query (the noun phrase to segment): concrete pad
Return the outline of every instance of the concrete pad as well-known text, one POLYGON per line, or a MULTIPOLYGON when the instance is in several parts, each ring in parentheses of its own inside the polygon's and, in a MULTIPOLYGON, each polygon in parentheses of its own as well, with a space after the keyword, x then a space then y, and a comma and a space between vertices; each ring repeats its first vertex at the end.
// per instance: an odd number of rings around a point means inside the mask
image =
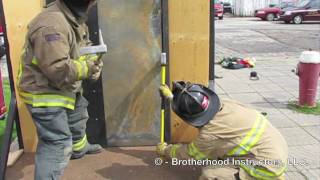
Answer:
POLYGON ((301 171, 301 175, 302 174, 307 178, 305 179, 312 180, 319 180, 320 178, 320 170, 319 168, 317 169, 310 169, 301 171))
POLYGON ((220 99, 231 99, 231 97, 227 94, 220 94, 218 95, 220 99))
POLYGON ((308 127, 303 127, 306 131, 320 142, 320 126, 306 126, 308 127))
MULTIPOLYGON (((185 179, 190 180, 197 179, 201 173, 201 167, 191 166, 174 166, 168 165, 156 166, 154 161, 157 156, 154 150, 156 147, 136 147, 134 148, 107 148, 105 152, 94 155, 88 155, 81 159, 77 160, 71 160, 63 175, 62 180, 86 180, 90 179, 99 180, 111 179, 116 180, 125 180, 129 179, 136 180, 146 180, 155 179, 159 180, 176 179, 185 179)), ((6 180, 15 180, 19 179, 28 180, 33 180, 33 175, 34 167, 33 162, 34 154, 25 154, 19 162, 7 171, 6 180)))
POLYGON ((249 84, 249 86, 258 92, 273 92, 275 93, 280 92, 284 92, 284 89, 282 88, 278 85, 274 83, 267 84, 263 83, 257 83, 253 84, 249 84))
POLYGON ((285 179, 290 180, 308 180, 299 172, 287 172, 285 175, 285 179))
POLYGON ((220 86, 216 84, 215 88, 214 89, 215 93, 217 93, 219 95, 226 94, 226 93, 220 86))
POLYGON ((305 126, 320 125, 320 116, 314 115, 303 114, 299 113, 289 110, 280 110, 283 112, 291 119, 301 126, 305 126))
POLYGON ((317 144, 318 142, 315 138, 308 134, 306 131, 299 127, 294 127, 290 128, 279 128, 280 131, 286 140, 289 147, 292 146, 297 146, 308 145, 317 144))
POLYGON ((283 84, 296 83, 297 81, 296 79, 286 76, 282 76, 280 77, 268 77, 270 80, 277 84, 283 84))
POLYGON ((228 93, 251 93, 256 91, 253 89, 247 84, 242 83, 238 82, 229 82, 225 83, 225 82, 223 83, 218 83, 223 90, 228 93))
POLYGON ((298 80, 297 82, 283 83, 279 84, 281 88, 282 88, 288 92, 294 92, 299 90, 299 85, 298 80))
POLYGON ((258 103, 252 104, 253 107, 259 111, 264 112, 268 113, 267 114, 267 118, 268 117, 272 115, 273 116, 277 116, 283 114, 280 111, 275 108, 274 107, 271 103, 265 102, 263 103, 258 103))
POLYGON ((290 147, 289 150, 289 160, 291 165, 295 166, 296 169, 302 171, 308 170, 311 169, 315 169, 320 168, 320 160, 319 162, 320 156, 320 143, 315 143, 317 144, 300 146, 290 147))
POLYGON ((278 114, 276 115, 268 115, 267 118, 272 125, 277 128, 282 128, 297 127, 297 125, 290 119, 284 115, 282 114, 278 114))
POLYGON ((260 94, 256 93, 228 93, 230 97, 231 96, 234 99, 239 101, 245 104, 249 104, 262 103, 266 103, 266 102, 260 94))
POLYGON ((265 77, 274 77, 287 76, 287 74, 281 71, 280 71, 273 69, 272 70, 268 70, 262 71, 264 70, 259 71, 259 75, 260 74, 265 77))
POLYGON ((273 107, 274 106, 284 114, 296 123, 301 126, 309 126, 320 125, 320 116, 315 115, 305 114, 299 113, 289 109, 288 110, 287 103, 272 103, 273 107))
POLYGON ((293 100, 294 96, 289 93, 284 91, 280 92, 260 92, 260 93, 264 98, 267 102, 273 103, 282 102, 288 102, 289 100, 293 100))

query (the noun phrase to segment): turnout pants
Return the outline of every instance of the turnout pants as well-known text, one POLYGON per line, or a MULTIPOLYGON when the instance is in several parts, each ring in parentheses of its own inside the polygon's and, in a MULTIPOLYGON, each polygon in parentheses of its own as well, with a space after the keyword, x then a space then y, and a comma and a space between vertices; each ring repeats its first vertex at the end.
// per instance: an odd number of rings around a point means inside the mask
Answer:
POLYGON ((75 145, 83 147, 87 142, 85 133, 86 123, 89 117, 87 110, 88 102, 82 95, 78 95, 76 99, 75 109, 72 110, 61 107, 33 107, 28 104, 28 108, 31 114, 37 130, 38 140, 35 161, 35 180, 54 180, 59 179, 68 163, 74 146, 75 145))

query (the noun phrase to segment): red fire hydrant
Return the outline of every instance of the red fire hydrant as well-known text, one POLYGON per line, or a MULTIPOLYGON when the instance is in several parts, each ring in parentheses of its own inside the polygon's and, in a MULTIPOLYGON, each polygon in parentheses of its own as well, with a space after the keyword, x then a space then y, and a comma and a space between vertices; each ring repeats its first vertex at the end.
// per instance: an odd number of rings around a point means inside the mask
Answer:
POLYGON ((300 106, 304 106, 315 107, 316 105, 316 101, 318 82, 320 74, 320 53, 315 51, 304 51, 301 55, 297 70, 297 74, 299 77, 299 104, 300 106))

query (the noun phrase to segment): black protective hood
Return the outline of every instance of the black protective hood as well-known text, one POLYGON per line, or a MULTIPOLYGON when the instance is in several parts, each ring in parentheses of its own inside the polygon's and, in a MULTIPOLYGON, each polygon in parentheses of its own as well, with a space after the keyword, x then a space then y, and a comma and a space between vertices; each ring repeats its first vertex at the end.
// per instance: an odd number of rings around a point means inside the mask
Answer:
POLYGON ((83 22, 85 22, 88 18, 88 9, 91 1, 94 1, 92 0, 62 0, 74 15, 78 21, 83 22))

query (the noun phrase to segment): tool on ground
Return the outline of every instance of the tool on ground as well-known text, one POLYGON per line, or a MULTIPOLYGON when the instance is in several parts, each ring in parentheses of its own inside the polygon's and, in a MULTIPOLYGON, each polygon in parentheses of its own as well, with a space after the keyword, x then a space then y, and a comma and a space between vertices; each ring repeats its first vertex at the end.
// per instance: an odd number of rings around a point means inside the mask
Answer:
POLYGON ((94 54, 98 55, 98 61, 102 56, 103 54, 107 53, 107 46, 104 42, 101 30, 99 28, 99 43, 101 44, 94 46, 89 46, 80 48, 80 54, 81 56, 86 55, 90 55, 94 54))
MULTIPOLYGON (((165 97, 162 97, 161 104, 160 122, 160 142, 163 143, 164 143, 164 135, 165 131, 164 126, 165 107, 165 97)), ((167 54, 165 53, 161 53, 161 86, 165 86, 166 84, 166 73, 167 57, 166 58, 167 54)))

